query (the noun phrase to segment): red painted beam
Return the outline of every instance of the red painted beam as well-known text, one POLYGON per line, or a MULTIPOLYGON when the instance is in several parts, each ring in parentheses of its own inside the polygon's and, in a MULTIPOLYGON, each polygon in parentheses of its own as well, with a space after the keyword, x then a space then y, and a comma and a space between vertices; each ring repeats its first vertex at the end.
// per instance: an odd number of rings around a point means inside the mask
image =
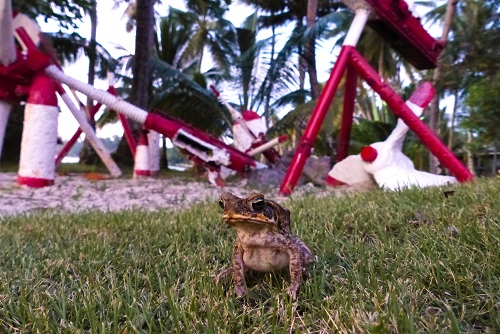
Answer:
POLYGON ((430 35, 422 25, 420 19, 412 15, 412 14, 404 0, 365 0, 376 14, 375 18, 368 21, 368 25, 387 41, 389 45, 411 63, 419 70, 435 68, 440 54, 444 47, 444 43, 430 35))
MULTIPOLYGON (((146 128, 156 131, 166 136, 172 140, 180 129, 203 141, 226 151, 229 153, 229 165, 225 166, 238 172, 244 172, 249 168, 257 165, 255 160, 250 156, 226 144, 220 140, 210 135, 179 120, 155 113, 149 113, 144 124, 146 128)), ((209 167, 210 164, 203 162, 205 166, 209 167)), ((197 159, 199 162, 201 159, 197 159)))
POLYGON ((343 75, 348 61, 350 48, 343 46, 332 70, 329 78, 320 96, 317 104, 312 114, 305 131, 297 148, 293 159, 281 184, 280 191, 281 195, 289 195, 293 190, 299 178, 307 159, 310 155, 313 144, 317 137, 321 126, 325 118, 326 114, 335 94, 343 75))
POLYGON ((456 177, 459 182, 465 182, 474 178, 471 173, 440 140, 412 111, 403 100, 388 84, 384 83, 378 74, 354 47, 350 47, 350 53, 349 64, 353 67, 380 96, 389 106, 396 116, 400 117, 419 138, 426 147, 436 156, 443 166, 447 168, 456 177))
POLYGON ((347 66, 346 78, 344 96, 344 103, 343 110, 341 128, 337 148, 337 162, 341 161, 347 157, 349 148, 350 138, 353 120, 355 103, 357 83, 357 73, 351 66, 347 66))
MULTIPOLYGON (((130 124, 127 118, 122 113, 118 113, 118 116, 121 122, 122 126, 124 130, 124 135, 132 155, 133 156, 135 156, 137 143, 131 129, 130 124)), ((113 95, 117 96, 116 90, 114 86, 110 86, 108 90, 113 95)))

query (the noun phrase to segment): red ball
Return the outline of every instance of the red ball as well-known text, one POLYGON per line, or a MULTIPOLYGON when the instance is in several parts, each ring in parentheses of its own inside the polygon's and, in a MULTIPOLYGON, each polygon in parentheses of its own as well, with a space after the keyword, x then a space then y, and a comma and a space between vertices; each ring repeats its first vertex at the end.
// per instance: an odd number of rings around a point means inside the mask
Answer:
POLYGON ((366 146, 361 150, 360 155, 363 161, 368 162, 372 162, 377 158, 378 154, 377 150, 370 146, 366 146))

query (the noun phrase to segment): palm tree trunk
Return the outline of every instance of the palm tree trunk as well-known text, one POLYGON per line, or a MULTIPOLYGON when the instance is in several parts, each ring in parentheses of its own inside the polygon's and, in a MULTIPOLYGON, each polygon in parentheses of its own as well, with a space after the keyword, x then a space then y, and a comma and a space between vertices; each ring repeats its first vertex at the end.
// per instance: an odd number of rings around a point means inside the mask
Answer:
MULTIPOLYGON (((97 60, 96 44, 97 24, 98 24, 97 19, 97 5, 96 0, 91 0, 91 7, 89 13, 90 20, 91 24, 91 31, 89 47, 88 54, 89 61, 88 82, 89 85, 94 85, 95 77, 95 68, 97 60)), ((88 97, 87 100, 87 108, 89 112, 94 104, 92 99, 88 97)))
POLYGON ((150 55, 152 54, 154 39, 154 0, 137 0, 136 25, 136 39, 135 52, 132 71, 133 71, 132 90, 130 100, 133 104, 140 108, 147 109, 149 100, 151 85, 150 55))
MULTIPOLYGON (((459 0, 448 0, 447 5, 444 24, 441 39, 443 42, 447 42, 448 36, 450 30, 453 17, 455 12, 456 6, 459 0)), ((439 93, 438 91, 431 102, 430 109, 429 117, 430 116, 429 124, 431 128, 435 133, 439 135, 439 93)), ((438 162, 436 158, 430 153, 430 158, 429 171, 432 173, 436 173, 438 169, 438 162)), ((434 71, 433 78, 434 87, 440 79, 440 68, 438 60, 438 65, 434 71)))
MULTIPOLYGON (((315 58, 315 36, 313 35, 306 45, 305 52, 305 57, 307 61, 308 65, 308 70, 311 89, 311 93, 312 99, 317 99, 320 94, 320 90, 318 82, 316 65, 315 58)), ((307 13, 306 22, 307 20, 307 27, 310 28, 314 25, 316 19, 318 7, 318 0, 308 0, 307 13)))
MULTIPOLYGON (((384 62, 384 45, 381 45, 380 48, 378 63, 378 73, 381 78, 385 79, 384 76, 383 66, 384 62)), ((383 43, 385 43, 384 41, 383 43)))
MULTIPOLYGON (((88 85, 94 85, 95 77, 95 69, 97 60, 96 43, 97 21, 97 5, 95 0, 92 0, 89 12, 89 16, 91 24, 91 32, 88 50, 89 67, 88 68, 88 85)), ((97 163, 99 161, 99 157, 92 147, 89 141, 85 139, 82 149, 79 155, 80 163, 89 165, 97 163)), ((90 110, 92 110, 94 103, 91 98, 87 97, 86 107, 87 109, 87 120, 95 131, 96 126, 94 118, 90 116, 90 110)))
MULTIPOLYGON (((307 68, 307 62, 304 54, 304 50, 305 48, 301 45, 299 45, 299 51, 298 49, 299 59, 298 67, 299 75, 299 89, 302 90, 305 88, 305 75, 307 68)), ((302 20, 297 20, 297 27, 303 27, 302 20)), ((305 102, 306 101, 300 101, 299 104, 301 104, 305 102)))
POLYGON ((451 110, 450 121, 449 135, 448 142, 448 147, 451 151, 453 147, 454 138, 455 124, 455 116, 458 103, 458 91, 455 91, 454 96, 455 94, 455 98, 452 111, 451 110))
MULTIPOLYGON (((154 13, 154 0, 137 0, 136 13, 136 26, 135 53, 132 64, 132 87, 129 102, 140 108, 147 110, 151 91, 151 76, 150 57, 153 53, 154 41, 154 26, 155 22, 154 13)), ((133 166, 135 160, 127 146, 125 138, 122 138, 114 156, 115 160, 120 163, 129 166, 133 166)), ((131 122, 132 132, 137 139, 141 130, 139 123, 131 122)))
MULTIPOLYGON (((270 101, 273 84, 273 82, 269 82, 265 102, 264 116, 266 127, 269 128, 270 110, 270 101)), ((274 12, 271 13, 271 14, 273 18, 272 30, 271 61, 271 65, 274 61, 275 47, 276 40, 276 37, 274 21, 274 12)))
POLYGON ((467 142, 469 147, 466 150, 467 162, 467 166, 470 172, 474 175, 476 175, 475 170, 473 154, 470 148, 470 144, 472 143, 472 135, 471 131, 467 131, 467 142))

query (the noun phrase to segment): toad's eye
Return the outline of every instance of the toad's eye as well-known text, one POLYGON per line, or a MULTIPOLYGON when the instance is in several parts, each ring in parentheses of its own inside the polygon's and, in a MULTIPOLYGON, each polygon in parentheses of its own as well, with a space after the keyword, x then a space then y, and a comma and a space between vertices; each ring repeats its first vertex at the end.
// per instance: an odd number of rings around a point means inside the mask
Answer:
POLYGON ((260 197, 252 201, 251 206, 252 204, 252 209, 255 211, 262 211, 264 209, 265 205, 264 198, 260 197))
POLYGON ((219 204, 220 208, 224 209, 224 202, 221 198, 219 201, 219 204))

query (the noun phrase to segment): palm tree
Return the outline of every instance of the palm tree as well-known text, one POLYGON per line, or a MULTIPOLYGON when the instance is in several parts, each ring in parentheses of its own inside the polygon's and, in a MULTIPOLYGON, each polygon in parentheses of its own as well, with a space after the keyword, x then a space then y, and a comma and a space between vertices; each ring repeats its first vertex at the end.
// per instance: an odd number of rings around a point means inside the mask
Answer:
MULTIPOLYGON (((94 85, 95 77, 96 73, 97 53, 96 37, 97 33, 97 5, 95 0, 90 0, 90 7, 88 13, 91 23, 91 32, 88 49, 89 66, 88 67, 88 79, 87 83, 90 85, 94 85)), ((85 164, 95 164, 99 159, 97 154, 92 147, 90 143, 85 136, 84 144, 79 155, 80 163, 85 164)), ((87 120, 95 131, 95 122, 94 118, 90 116, 90 110, 92 110, 94 103, 91 98, 87 98, 86 109, 87 120)))
MULTIPOLYGON (((290 1, 276 0, 272 1, 246 0, 245 3, 250 4, 264 13, 259 18, 262 27, 270 27, 272 31, 271 55, 268 64, 270 72, 266 79, 266 83, 263 87, 265 103, 264 114, 266 118, 270 116, 271 97, 274 93, 275 80, 286 61, 289 63, 292 56, 297 55, 298 63, 293 71, 298 71, 298 90, 293 94, 297 98, 297 92, 303 92, 305 71, 309 71, 310 82, 314 95, 319 95, 318 85, 316 75, 315 56, 316 38, 322 38, 328 24, 340 19, 338 15, 330 15, 346 7, 339 1, 317 1, 317 7, 314 1, 309 4, 303 1, 290 1), (292 22, 296 24, 284 48, 279 52, 275 54, 275 28, 286 25, 292 22), (307 29, 302 22, 307 18, 307 29), (315 23, 317 15, 319 21, 315 23)), ((287 64, 287 75, 290 74, 291 64, 287 64)), ((282 86, 275 89, 283 94, 282 86)))
POLYGON ((233 50, 236 39, 236 35, 234 27, 231 22, 223 18, 224 14, 229 8, 219 0, 213 0, 209 1, 203 0, 186 0, 187 14, 187 18, 190 25, 188 28, 191 33, 191 37, 186 46, 186 48, 182 57, 193 58, 197 59, 198 69, 200 73, 202 64, 206 51, 208 51, 217 68, 225 74, 229 74, 229 65, 233 54, 233 50))
MULTIPOLYGON (((154 49, 155 15, 154 7, 156 0, 137 0, 130 2, 124 15, 128 17, 126 27, 129 32, 135 27, 136 28, 135 41, 135 51, 131 61, 125 64, 126 68, 131 67, 132 72, 131 85, 128 96, 128 101, 140 108, 147 110, 149 109, 150 96, 152 88, 152 78, 151 57, 154 49)), ((114 155, 115 160, 125 165, 132 166, 135 161, 127 145, 126 141, 122 138, 114 155)), ((135 137, 139 137, 140 127, 137 123, 131 122, 130 124, 135 137)), ((131 57, 123 57, 122 60, 126 59, 131 57)))
MULTIPOLYGON (((313 35, 306 44, 304 52, 304 57, 308 65, 309 79, 310 77, 311 95, 312 99, 318 98, 320 94, 319 86, 317 76, 316 65, 315 40, 315 36, 313 35)), ((307 26, 309 30, 313 26, 317 16, 318 6, 318 0, 308 0, 307 11, 307 26)))
MULTIPOLYGON (((157 57, 153 57, 152 61, 154 82, 154 97, 151 101, 151 106, 164 114, 178 118, 200 129, 216 135, 220 135, 229 129, 231 122, 230 116, 228 112, 207 89, 207 77, 216 80, 221 80, 223 70, 213 69, 203 74, 199 72, 199 54, 190 52, 189 48, 193 42, 193 36, 192 32, 194 19, 192 13, 170 8, 169 15, 160 20, 157 48, 157 57)), ((223 66, 228 68, 228 63, 223 66)))
POLYGON ((148 106, 152 80, 150 62, 151 57, 154 45, 154 29, 155 25, 154 10, 154 6, 155 0, 136 0, 136 13, 135 17, 136 23, 135 51, 132 68, 132 75, 133 77, 131 94, 129 98, 132 103, 139 107, 147 110, 148 106))

